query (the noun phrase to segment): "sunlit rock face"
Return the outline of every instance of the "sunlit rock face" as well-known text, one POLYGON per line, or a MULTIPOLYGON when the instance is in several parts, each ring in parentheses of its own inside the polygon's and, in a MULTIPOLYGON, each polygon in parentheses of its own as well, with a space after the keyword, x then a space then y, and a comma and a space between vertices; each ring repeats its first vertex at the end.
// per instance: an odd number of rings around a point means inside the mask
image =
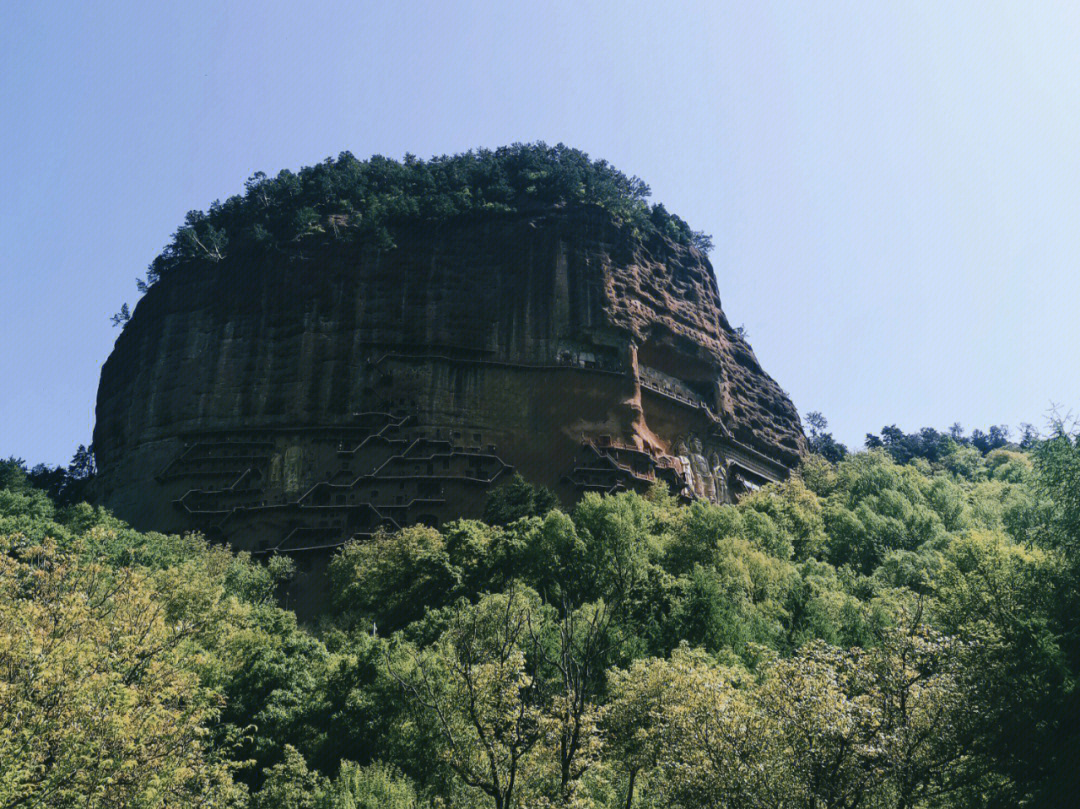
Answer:
POLYGON ((783 477, 806 449, 796 410, 722 313, 709 260, 694 249, 656 240, 648 250, 599 207, 578 207, 511 215, 488 215, 396 229, 391 251, 329 239, 291 260, 232 256, 216 264, 189 268, 160 280, 143 298, 102 370, 94 437, 105 502, 121 517, 142 529, 202 531, 244 550, 321 552, 380 528, 479 516, 488 490, 513 472, 554 489, 567 506, 587 491, 643 490, 661 480, 682 497, 729 501, 741 490, 783 477))

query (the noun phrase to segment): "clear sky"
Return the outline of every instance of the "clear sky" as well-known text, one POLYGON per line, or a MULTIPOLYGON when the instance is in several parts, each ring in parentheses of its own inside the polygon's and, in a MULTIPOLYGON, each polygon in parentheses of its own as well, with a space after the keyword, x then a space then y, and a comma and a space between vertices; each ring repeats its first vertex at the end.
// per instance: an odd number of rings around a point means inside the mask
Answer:
POLYGON ((523 141, 566 142, 648 181, 657 200, 715 238, 713 258, 725 310, 733 324, 744 324, 759 358, 801 409, 824 411, 839 439, 860 446, 864 433, 894 422, 903 427, 1041 423, 1050 403, 1080 409, 1080 6, 1073 2, 586 2, 83 2, 5 2, 0 53, 0 455, 61 464, 90 436, 99 370, 116 336, 108 316, 137 297, 134 283, 188 211, 239 191, 250 173, 300 167, 339 153, 427 156, 523 141))

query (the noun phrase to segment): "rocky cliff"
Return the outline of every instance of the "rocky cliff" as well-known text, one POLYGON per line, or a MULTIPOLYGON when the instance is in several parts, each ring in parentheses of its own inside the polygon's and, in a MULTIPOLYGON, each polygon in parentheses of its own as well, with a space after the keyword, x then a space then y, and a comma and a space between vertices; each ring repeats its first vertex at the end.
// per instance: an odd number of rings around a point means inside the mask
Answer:
POLYGON ((529 480, 553 487, 567 505, 584 491, 642 490, 660 479, 682 496, 727 500, 743 489, 783 477, 806 449, 796 410, 723 315, 711 265, 696 249, 656 238, 647 246, 598 206, 576 206, 397 226, 392 250, 326 236, 290 258, 241 256, 195 265, 158 281, 141 300, 102 371, 94 440, 106 504, 137 527, 165 530, 199 529, 253 552, 323 550, 384 527, 478 515, 488 490, 515 469, 529 480))

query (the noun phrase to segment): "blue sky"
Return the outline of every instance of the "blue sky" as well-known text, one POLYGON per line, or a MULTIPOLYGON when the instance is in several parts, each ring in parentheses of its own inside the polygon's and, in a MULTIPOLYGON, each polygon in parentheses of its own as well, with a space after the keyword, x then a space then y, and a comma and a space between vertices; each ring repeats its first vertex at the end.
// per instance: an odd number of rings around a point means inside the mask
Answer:
POLYGON ((713 258, 725 311, 734 324, 744 324, 762 364, 791 395, 800 411, 822 410, 840 439, 860 446, 864 433, 893 422, 902 427, 1042 423, 1050 403, 1080 410, 1080 316, 1080 7, 1073 3, 809 3, 503 2, 7 3, 0 38, 0 454, 60 464, 91 436, 97 376, 116 335, 107 318, 137 295, 134 283, 188 211, 239 191, 250 173, 299 167, 339 153, 427 156, 520 141, 566 142, 648 181, 657 200, 715 238, 713 258))

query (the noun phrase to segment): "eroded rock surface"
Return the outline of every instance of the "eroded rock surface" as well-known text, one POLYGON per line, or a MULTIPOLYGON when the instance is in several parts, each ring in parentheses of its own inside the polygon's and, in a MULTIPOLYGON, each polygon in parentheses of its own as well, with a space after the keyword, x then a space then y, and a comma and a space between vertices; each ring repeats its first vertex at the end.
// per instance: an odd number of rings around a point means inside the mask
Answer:
POLYGON ((515 469, 532 482, 551 486, 568 505, 584 491, 641 490, 662 479, 683 496, 727 500, 744 487, 783 477, 806 449, 796 410, 724 317, 711 267, 701 253, 657 240, 651 252, 596 206, 511 215, 490 215, 395 230, 396 249, 384 251, 328 238, 295 260, 235 256, 166 276, 144 296, 102 370, 94 440, 106 504, 139 529, 197 530, 253 551, 322 551, 379 528, 479 515, 488 490, 515 469))

